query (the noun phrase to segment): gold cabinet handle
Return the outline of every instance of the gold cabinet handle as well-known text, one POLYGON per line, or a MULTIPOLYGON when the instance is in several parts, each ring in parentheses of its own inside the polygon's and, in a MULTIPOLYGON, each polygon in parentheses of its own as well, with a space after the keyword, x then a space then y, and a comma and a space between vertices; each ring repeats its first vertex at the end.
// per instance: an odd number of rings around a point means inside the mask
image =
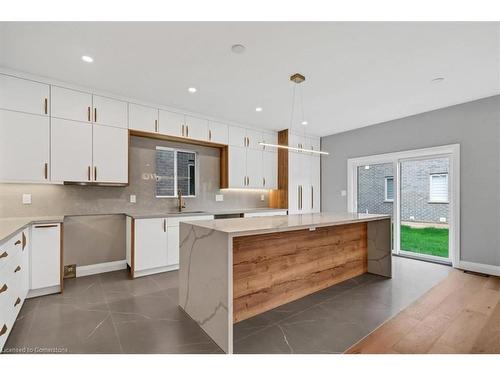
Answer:
POLYGON ((8 254, 5 250, 1 255, 0 253, 0 259, 8 256, 8 254))
POLYGON ((0 288, 0 294, 5 292, 9 289, 8 288, 7 284, 5 284, 1 287, 3 288, 0 288))
POLYGON ((91 108, 89 105, 87 108, 87 116, 89 123, 91 120, 91 108))
POLYGON ((56 227, 59 225, 57 224, 50 224, 48 225, 35 225, 34 228, 51 228, 56 227))
POLYGON ((16 244, 16 246, 21 244, 21 240, 17 240, 14 244, 15 246, 16 244))
POLYGON ((181 135, 184 136, 184 130, 185 126, 186 125, 182 124, 182 130, 181 135))
POLYGON ((88 181, 92 180, 91 179, 91 166, 88 166, 87 174, 88 176, 88 181))
POLYGON ((155 132, 158 132, 158 120, 155 120, 155 132))
POLYGON ((45 98, 44 101, 44 113, 47 114, 48 114, 48 98, 45 98))
POLYGON ((311 186, 311 209, 314 209, 314 188, 315 187, 311 186))
POLYGON ((6 324, 4 324, 0 331, 0 336, 4 335, 7 331, 7 327, 6 324))
POLYGON ((15 307, 22 302, 21 301, 21 300, 18 296, 14 304, 14 308, 15 307))
POLYGON ((210 142, 212 138, 212 134, 210 129, 209 131, 209 138, 210 142))
POLYGON ((166 219, 163 219, 163 231, 166 232, 166 219))
POLYGON ((24 232, 22 232, 22 250, 24 250, 26 246, 27 241, 26 240, 26 234, 25 236, 24 232))
POLYGON ((98 108, 94 107, 94 122, 97 123, 97 109, 98 108))
POLYGON ((21 271, 21 267, 19 265, 15 268, 14 273, 20 272, 18 271, 21 271))
POLYGON ((44 178, 47 179, 48 179, 48 163, 44 163, 44 178))
POLYGON ((264 176, 263 178, 263 185, 265 188, 266 185, 266 181, 264 176))
POLYGON ((189 128, 187 124, 186 127, 186 137, 189 137, 189 128))
POLYGON ((94 181, 97 181, 97 168, 98 167, 94 166, 94 181))

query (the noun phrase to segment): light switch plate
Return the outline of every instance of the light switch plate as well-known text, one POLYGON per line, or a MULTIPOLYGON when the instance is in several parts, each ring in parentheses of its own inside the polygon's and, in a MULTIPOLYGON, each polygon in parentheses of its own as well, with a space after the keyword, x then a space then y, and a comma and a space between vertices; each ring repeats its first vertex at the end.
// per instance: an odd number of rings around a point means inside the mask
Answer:
POLYGON ((347 194, 346 190, 341 190, 341 196, 346 196, 347 194))
POLYGON ((32 199, 30 198, 32 198, 31 194, 23 194, 22 197, 22 203, 25 204, 30 204, 32 203, 32 199))
POLYGON ((130 203, 136 203, 136 195, 132 194, 130 196, 130 203))
POLYGON ((223 194, 216 194, 215 196, 215 200, 218 202, 223 201, 224 199, 224 198, 223 194))
POLYGON ((261 194, 261 201, 264 201, 265 199, 265 195, 263 194, 261 194))

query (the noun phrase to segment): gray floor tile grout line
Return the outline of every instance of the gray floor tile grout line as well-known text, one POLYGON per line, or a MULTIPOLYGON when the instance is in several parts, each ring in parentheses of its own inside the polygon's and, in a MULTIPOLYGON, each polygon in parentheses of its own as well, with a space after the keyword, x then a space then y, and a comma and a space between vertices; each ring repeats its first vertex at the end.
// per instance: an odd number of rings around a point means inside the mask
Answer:
POLYGON ((98 280, 101 291, 103 294, 105 302, 108 307, 112 325, 119 345, 120 352, 121 354, 125 354, 119 335, 116 325, 114 321, 112 311, 111 313, 111 308, 109 304, 108 299, 105 292, 101 282, 101 277, 99 274, 98 280))
MULTIPOLYGON (((356 282, 356 285, 343 291, 336 295, 319 302, 313 304, 309 306, 302 310, 296 312, 290 315, 278 320, 274 322, 270 322, 269 324, 238 339, 233 342, 238 343, 266 329, 277 325, 282 323, 286 320, 290 318, 294 317, 319 305, 324 303, 335 299, 347 293, 368 283, 372 282, 372 280, 369 280, 361 283, 356 282)), ((302 298, 308 298, 307 297, 302 298)))

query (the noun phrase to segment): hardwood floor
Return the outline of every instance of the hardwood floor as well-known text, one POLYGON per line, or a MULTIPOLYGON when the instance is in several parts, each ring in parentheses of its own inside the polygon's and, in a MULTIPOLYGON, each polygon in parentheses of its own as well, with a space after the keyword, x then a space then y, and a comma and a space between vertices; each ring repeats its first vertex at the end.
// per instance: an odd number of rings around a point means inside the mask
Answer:
POLYGON ((381 353, 392 354, 403 353, 407 354, 418 353, 500 353, 500 277, 486 277, 465 273, 459 270, 454 270, 448 277, 407 308, 347 350, 346 353, 381 353))

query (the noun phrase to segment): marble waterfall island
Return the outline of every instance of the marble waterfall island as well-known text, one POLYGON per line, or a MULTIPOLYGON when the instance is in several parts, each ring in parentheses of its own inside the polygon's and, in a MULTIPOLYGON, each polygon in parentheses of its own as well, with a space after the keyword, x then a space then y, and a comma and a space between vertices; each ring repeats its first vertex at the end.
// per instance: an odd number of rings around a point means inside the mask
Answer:
POLYGON ((389 215, 378 215, 347 213, 336 214, 319 213, 314 214, 212 220, 180 223, 180 232, 179 304, 226 353, 233 353, 233 324, 367 272, 388 277, 392 276, 391 243, 391 221, 389 215))

